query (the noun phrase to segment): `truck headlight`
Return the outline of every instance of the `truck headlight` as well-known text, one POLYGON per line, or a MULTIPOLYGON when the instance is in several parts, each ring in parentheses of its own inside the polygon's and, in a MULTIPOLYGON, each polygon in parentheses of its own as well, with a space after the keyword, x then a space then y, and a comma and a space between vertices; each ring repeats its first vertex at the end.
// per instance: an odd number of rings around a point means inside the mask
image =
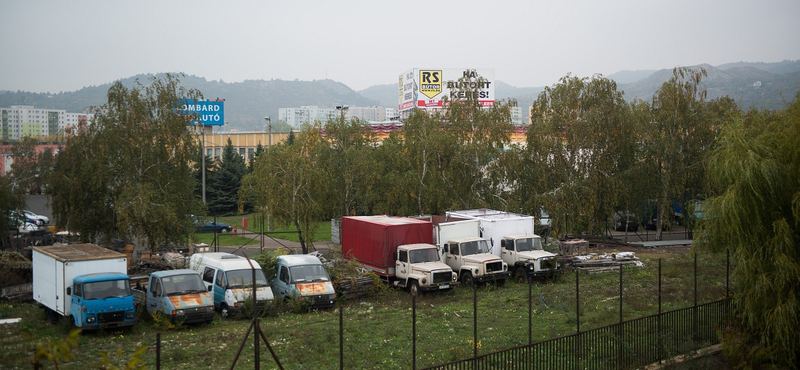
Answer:
POLYGON ((503 266, 503 271, 507 271, 508 269, 508 265, 504 263, 503 266))
POLYGON ((185 311, 183 310, 176 310, 175 313, 177 315, 184 315, 185 313, 185 311))
POLYGON ((457 281, 458 275, 455 273, 453 273, 452 276, 452 281, 455 282, 457 281))
POLYGON ((477 275, 479 274, 479 269, 477 268, 474 269, 474 274, 477 275))
POLYGON ((213 306, 208 306, 207 309, 208 312, 213 312, 214 310, 214 306, 212 305, 213 306))
POLYGON ((423 285, 427 284, 427 280, 426 278, 422 278, 421 282, 423 285))
POLYGON ((127 312, 126 315, 126 319, 133 319, 135 316, 135 312, 127 312))
POLYGON ((91 317, 87 317, 86 322, 88 323, 92 323, 96 322, 96 318, 92 316, 91 317))

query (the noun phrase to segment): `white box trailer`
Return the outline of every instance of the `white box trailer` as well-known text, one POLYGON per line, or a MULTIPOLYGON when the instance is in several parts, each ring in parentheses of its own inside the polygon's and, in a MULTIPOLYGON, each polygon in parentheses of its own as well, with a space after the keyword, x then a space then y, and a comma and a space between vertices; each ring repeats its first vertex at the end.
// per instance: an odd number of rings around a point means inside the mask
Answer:
POLYGON ((434 222, 434 242, 441 250, 449 240, 471 237, 481 237, 480 232, 480 220, 474 219, 470 220, 464 220, 450 221, 438 223, 434 222))
POLYGON ((33 277, 33 296, 35 301, 63 316, 70 316, 71 299, 67 293, 67 288, 71 286, 74 278, 78 276, 95 273, 118 273, 127 274, 127 259, 124 254, 92 244, 62 244, 53 246, 33 247, 32 257, 33 277))
POLYGON ((505 235, 520 234, 534 234, 535 218, 532 216, 487 209, 474 209, 470 210, 450 211, 446 213, 448 219, 474 219, 480 221, 480 236, 489 241, 490 252, 499 257, 501 256, 501 241, 505 235))

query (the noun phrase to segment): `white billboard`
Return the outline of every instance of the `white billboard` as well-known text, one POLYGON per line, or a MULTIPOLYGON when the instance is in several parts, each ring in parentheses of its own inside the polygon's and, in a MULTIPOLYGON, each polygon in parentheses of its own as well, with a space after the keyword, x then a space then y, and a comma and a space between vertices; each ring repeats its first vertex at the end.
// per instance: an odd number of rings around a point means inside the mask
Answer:
POLYGON ((494 106, 495 97, 494 92, 494 69, 420 69, 416 68, 399 75, 399 104, 398 109, 402 112, 416 107, 421 108, 444 108, 445 97, 448 101, 463 100, 467 98, 466 94, 474 92, 479 103, 486 108, 494 106))

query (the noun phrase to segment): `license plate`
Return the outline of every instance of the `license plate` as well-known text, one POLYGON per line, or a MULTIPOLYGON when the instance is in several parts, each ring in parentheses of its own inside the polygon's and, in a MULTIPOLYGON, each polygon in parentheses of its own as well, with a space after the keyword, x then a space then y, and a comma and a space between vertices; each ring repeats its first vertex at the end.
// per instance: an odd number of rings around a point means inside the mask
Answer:
POLYGON ((440 284, 439 289, 448 289, 450 287, 449 284, 444 284, 446 285, 441 285, 440 284))

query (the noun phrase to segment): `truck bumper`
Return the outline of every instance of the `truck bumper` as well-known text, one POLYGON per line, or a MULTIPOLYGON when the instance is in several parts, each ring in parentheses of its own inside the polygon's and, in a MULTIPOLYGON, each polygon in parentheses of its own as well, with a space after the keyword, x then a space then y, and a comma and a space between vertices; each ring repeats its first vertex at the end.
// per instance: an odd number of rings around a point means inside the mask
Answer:
POLYGON ((478 276, 473 277, 474 281, 481 283, 507 279, 507 278, 511 277, 511 273, 510 271, 506 271, 506 272, 490 274, 478 276))
POLYGON ((95 324, 84 324, 81 328, 82 330, 87 331, 103 329, 122 328, 129 327, 133 326, 137 324, 137 319, 131 319, 133 320, 114 322, 110 322, 95 324))
POLYGON ((537 277, 541 278, 546 277, 551 277, 558 276, 564 273, 564 269, 550 269, 552 270, 536 271, 528 271, 528 276, 533 278, 537 277))
POLYGON ((458 282, 450 282, 448 283, 442 283, 430 285, 423 286, 419 286, 419 290, 422 291, 426 291, 445 290, 450 289, 458 285, 460 283, 458 282))
POLYGON ((176 315, 172 316, 172 322, 175 323, 179 322, 181 323, 188 324, 206 322, 213 320, 216 312, 212 310, 213 311, 207 312, 203 312, 191 313, 183 315, 176 315))

